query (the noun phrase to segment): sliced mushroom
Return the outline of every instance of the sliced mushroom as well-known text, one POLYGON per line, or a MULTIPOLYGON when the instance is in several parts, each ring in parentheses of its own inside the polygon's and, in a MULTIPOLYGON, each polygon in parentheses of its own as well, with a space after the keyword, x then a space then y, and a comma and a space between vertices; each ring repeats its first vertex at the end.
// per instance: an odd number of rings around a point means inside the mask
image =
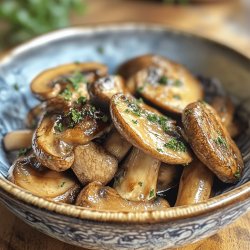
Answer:
POLYGON ((29 111, 26 117, 26 121, 25 122, 27 127, 32 129, 36 127, 43 114, 44 113, 46 104, 44 102, 42 103, 41 103, 37 105, 29 111))
POLYGON ((97 79, 98 80, 91 84, 89 84, 89 92, 92 100, 96 103, 102 106, 108 107, 112 96, 117 93, 123 93, 126 91, 124 83, 124 81, 121 76, 116 75, 114 76, 108 76, 97 79))
POLYGON ((196 102, 187 106, 183 114, 182 119, 185 132, 188 138, 188 140, 196 155, 210 170, 216 174, 218 178, 225 182, 231 183, 237 181, 241 176, 242 170, 244 166, 243 160, 240 151, 235 143, 231 138, 228 132, 225 128, 215 110, 209 105, 203 102, 196 102))
POLYGON ((113 129, 105 141, 103 146, 109 153, 117 158, 119 162, 123 159, 130 149, 132 145, 120 135, 116 129, 113 129))
POLYGON ((15 184, 20 187, 32 193, 33 194, 46 199, 59 202, 70 203, 74 203, 76 198, 80 191, 80 187, 79 183, 71 172, 57 172, 44 167, 39 164, 36 160, 33 154, 26 157, 22 157, 16 160, 9 170, 8 179, 15 184))
POLYGON ((56 171, 64 171, 70 168, 74 161, 73 147, 62 141, 58 137, 54 132, 54 128, 56 116, 45 115, 39 124, 33 136, 32 143, 32 147, 37 158, 40 163, 44 166, 56 171))
POLYGON ((98 210, 98 211, 102 210, 115 211, 125 211, 129 212, 136 211, 144 211, 161 210, 169 208, 169 204, 166 200, 159 198, 146 202, 141 202, 129 201, 122 199, 116 191, 110 187, 106 186, 106 188, 99 183, 95 182, 91 183, 82 190, 77 199, 76 204, 78 206, 86 207, 98 210))
POLYGON ((33 130, 16 130, 18 131, 13 131, 6 134, 3 139, 3 144, 6 151, 10 151, 19 150, 19 149, 31 147, 32 142, 33 130))
POLYGON ((221 119, 222 123, 227 129, 232 138, 233 137, 237 136, 239 132, 239 128, 235 122, 233 121, 234 119, 235 108, 233 103, 231 99, 227 96, 226 97, 222 96, 217 96, 212 100, 211 105, 217 112, 219 116, 221 119))
MULTIPOLYGON (((31 90, 39 99, 44 100, 52 98, 58 95, 68 84, 68 83, 72 83, 72 86, 76 91, 80 84, 84 83, 84 89, 86 89, 86 81, 94 81, 97 77, 107 75, 107 68, 105 65, 93 62, 89 62, 87 63, 76 63, 61 65, 57 67, 46 70, 39 74, 36 78, 32 80, 31 85, 31 90), (77 74, 80 76, 76 79, 78 84, 76 87, 72 78, 73 74, 77 74)), ((67 95, 66 91, 64 94, 67 95)))
POLYGON ((165 164, 167 163, 162 163, 160 166, 157 183, 157 193, 161 193, 165 192, 174 187, 177 186, 181 172, 181 167, 173 165, 165 164))
POLYGON ((138 104, 132 96, 121 94, 117 94, 112 97, 110 108, 112 119, 119 133, 128 141, 136 147, 155 158, 163 162, 171 164, 188 164, 192 159, 188 149, 184 143, 174 123, 170 118, 163 116, 151 111, 153 110, 148 108, 146 104, 138 104))
POLYGON ((197 79, 183 66, 160 56, 152 55, 146 55, 134 59, 122 66, 118 73, 125 72, 121 75, 128 75, 129 77, 126 84, 128 89, 134 94, 134 89, 136 89, 139 94, 146 99, 157 106, 165 110, 180 114, 188 104, 198 100, 203 100, 203 90, 201 85, 197 79))
POLYGON ((140 56, 129 60, 121 65, 118 70, 118 74, 122 76, 126 81, 126 86, 128 90, 131 94, 135 94, 136 92, 136 84, 133 78, 134 75, 141 70, 149 67, 155 65, 155 66, 159 66, 157 56, 155 56, 151 54, 147 54, 147 55, 140 56))
POLYGON ((127 158, 123 166, 115 180, 114 187, 120 196, 125 199, 133 201, 144 201, 154 199, 156 196, 156 187, 159 169, 160 165, 160 161, 146 154, 142 151, 134 147, 131 152, 127 158))
POLYGON ((189 205, 194 204, 201 202, 206 202, 209 198, 210 196, 213 183, 213 179, 214 175, 204 164, 197 159, 196 158, 187 166, 185 166, 181 177, 179 187, 177 199, 175 206, 189 205))
POLYGON ((118 162, 116 158, 108 153, 103 147, 92 142, 85 145, 80 145, 75 148, 74 151, 75 158, 74 163, 71 167, 77 177, 82 184, 85 185, 95 181, 97 181, 105 185, 113 178, 118 168, 118 162))
POLYGON ((72 107, 68 113, 64 114, 58 114, 55 126, 55 130, 62 141, 67 143, 76 145, 81 144, 85 144, 94 139, 95 138, 99 137, 104 133, 110 131, 111 127, 110 123, 109 118, 106 114, 99 110, 95 108, 95 106, 88 104, 82 106, 72 107))

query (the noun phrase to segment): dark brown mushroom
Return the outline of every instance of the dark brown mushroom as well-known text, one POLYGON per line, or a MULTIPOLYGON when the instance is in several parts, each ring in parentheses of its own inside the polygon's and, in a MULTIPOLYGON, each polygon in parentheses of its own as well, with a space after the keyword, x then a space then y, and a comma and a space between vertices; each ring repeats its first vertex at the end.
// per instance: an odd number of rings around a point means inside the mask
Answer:
POLYGON ((202 162, 224 182, 228 182, 229 183, 237 181, 241 176, 244 165, 240 151, 235 143, 231 138, 227 130, 222 123, 220 118, 212 107, 204 102, 195 102, 187 106, 184 111, 182 117, 185 132, 188 138, 188 140, 196 155, 199 159, 202 162))

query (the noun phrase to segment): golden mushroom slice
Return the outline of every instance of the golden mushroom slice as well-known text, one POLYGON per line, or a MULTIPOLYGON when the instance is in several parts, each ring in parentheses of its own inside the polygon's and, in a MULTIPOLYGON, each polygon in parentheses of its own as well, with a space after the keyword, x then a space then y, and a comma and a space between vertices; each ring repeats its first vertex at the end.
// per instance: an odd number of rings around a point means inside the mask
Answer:
POLYGON ((231 138, 227 130, 222 123, 220 118, 212 107, 204 102, 194 102, 196 103, 189 104, 184 111, 182 116, 182 120, 185 132, 188 138, 188 140, 196 155, 210 170, 216 174, 218 178, 224 182, 228 182, 229 183, 237 181, 241 176, 244 165, 240 151, 235 143, 231 138))
POLYGON ((88 184, 92 182, 97 181, 105 185, 113 178, 118 168, 118 162, 116 158, 108 153, 105 149, 101 146, 92 142, 87 143, 89 144, 76 146, 74 152, 75 158, 74 163, 71 168, 77 177, 80 182, 84 185, 88 184))
POLYGON ((181 172, 182 168, 178 166, 174 165, 167 164, 165 163, 161 163, 159 170, 157 182, 157 193, 162 193, 176 186, 177 186, 181 172))
POLYGON ((97 182, 93 182, 86 186, 77 197, 76 205, 79 206, 90 208, 100 211, 100 210, 115 211, 120 211, 118 212, 124 211, 129 212, 144 211, 161 210, 169 208, 169 204, 166 200, 159 198, 146 202, 142 202, 128 201, 120 197, 118 193, 112 188, 107 186, 103 186, 97 182))
POLYGON ((8 179, 15 184, 20 187, 32 193, 33 194, 46 199, 59 202, 69 203, 71 204, 75 202, 76 197, 80 191, 80 185, 72 173, 68 172, 57 172, 44 167, 39 164, 36 160, 33 154, 26 157, 22 157, 16 160, 9 170, 9 174, 8 179))
POLYGON ((189 205, 207 201, 210 197, 211 192, 213 183, 213 179, 214 175, 205 165, 196 158, 194 158, 194 160, 187 166, 185 166, 181 177, 179 187, 177 199, 175 206, 189 205))
POLYGON ((117 93, 123 93, 126 91, 123 78, 121 76, 115 75, 110 75, 112 76, 107 76, 97 79, 98 80, 91 84, 89 84, 89 92, 92 100, 96 103, 103 106, 109 106, 110 100, 113 95, 117 93))
POLYGON ((184 143, 180 134, 179 133, 175 124, 172 119, 155 112, 145 104, 138 103, 131 95, 117 94, 111 98, 110 110, 113 122, 120 134, 128 141, 136 147, 155 158, 163 162, 171 164, 187 164, 191 162, 192 158, 188 149, 184 143))
POLYGON ((39 124, 37 128, 34 133, 32 141, 32 146, 35 156, 36 154, 37 159, 42 165, 51 169, 59 172, 64 171, 70 168, 73 163, 74 159, 73 148, 72 146, 62 141, 57 135, 54 131, 55 121, 56 117, 51 115, 45 115, 39 124))
POLYGON ((118 175, 115 180, 114 187, 118 193, 121 197, 127 200, 134 201, 145 201, 153 199, 156 197, 156 187, 159 169, 160 165, 160 161, 146 154, 142 151, 134 147, 120 170, 118 175))
POLYGON ((3 144, 6 151, 11 151, 18 150, 23 148, 27 148, 31 147, 32 142, 33 130, 18 130, 16 131, 12 131, 6 134, 3 139, 3 144))
POLYGON ((54 128, 58 136, 63 141, 67 143, 76 145, 81 144, 85 144, 94 139, 95 138, 100 137, 103 133, 107 132, 111 129, 110 120, 108 116, 100 110, 94 106, 89 104, 81 105, 71 107, 69 111, 65 113, 57 115, 57 116, 54 128))
POLYGON ((234 121, 235 107, 230 97, 226 96, 217 96, 215 97, 214 97, 211 103, 211 105, 217 112, 223 124, 227 129, 232 138, 233 137, 237 136, 239 132, 239 128, 235 122, 234 121))
POLYGON ((116 129, 113 129, 109 134, 103 145, 106 150, 107 151, 112 155, 116 157, 119 162, 124 158, 130 149, 132 145, 126 140, 120 134, 116 129))
MULTIPOLYGON (((178 64, 163 57, 159 56, 151 56, 151 64, 147 63, 150 61, 150 56, 146 54, 146 59, 144 59, 148 62, 144 65, 150 64, 146 67, 145 67, 137 72, 130 78, 128 86, 136 86, 137 91, 141 96, 149 101, 155 105, 167 111, 176 113, 181 114, 184 109, 188 104, 198 100, 203 100, 203 90, 201 85, 197 79, 182 65, 178 64)), ((136 60, 143 60, 140 58, 136 60)))
POLYGON ((86 90, 86 82, 93 81, 99 77, 106 75, 108 70, 106 66, 102 64, 94 62, 87 62, 85 63, 74 63, 61 65, 44 71, 38 75, 35 79, 32 80, 31 85, 31 89, 32 93, 40 99, 43 100, 49 99, 57 96, 59 93, 67 99, 71 98, 72 93, 71 89, 66 88, 70 85, 74 90, 79 91, 79 88, 83 85, 86 90))

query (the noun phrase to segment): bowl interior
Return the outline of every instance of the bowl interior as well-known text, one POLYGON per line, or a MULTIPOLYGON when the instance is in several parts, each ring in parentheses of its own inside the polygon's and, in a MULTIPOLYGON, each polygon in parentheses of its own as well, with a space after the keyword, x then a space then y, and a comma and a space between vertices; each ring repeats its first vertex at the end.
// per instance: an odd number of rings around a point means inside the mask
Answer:
MULTIPOLYGON (((250 116, 246 115, 250 109, 250 74, 250 60, 232 50, 225 47, 201 38, 154 26, 134 25, 117 26, 90 28, 80 28, 65 30, 50 34, 40 38, 36 39, 29 43, 20 47, 4 59, 0 64, 0 141, 7 132, 25 127, 24 121, 27 111, 38 102, 31 94, 29 88, 30 81, 39 73, 43 70, 65 63, 77 61, 97 61, 109 65, 110 73, 114 73, 119 64, 130 58, 147 53, 154 53, 169 57, 171 59, 183 64, 195 74, 202 75, 206 77, 215 77, 220 81, 227 92, 235 97, 245 110, 244 115, 250 120, 250 116)), ((237 142, 243 155, 245 163, 245 167, 243 177, 239 183, 231 185, 218 185, 214 192, 218 194, 226 192, 249 181, 250 177, 250 134, 248 128, 238 137, 237 142)), ((10 163, 13 154, 6 154, 1 143, 0 146, 0 177, 6 178, 10 163)))

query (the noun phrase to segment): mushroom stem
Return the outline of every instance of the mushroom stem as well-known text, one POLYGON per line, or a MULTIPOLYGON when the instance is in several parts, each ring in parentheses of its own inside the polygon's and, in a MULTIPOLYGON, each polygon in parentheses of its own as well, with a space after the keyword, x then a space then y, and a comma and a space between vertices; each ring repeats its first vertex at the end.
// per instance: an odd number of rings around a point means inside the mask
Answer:
POLYGON ((104 144, 104 148, 111 154, 117 158, 119 162, 123 159, 130 149, 132 145, 123 137, 120 135, 116 129, 114 129, 109 135, 104 144))
POLYGON ((202 162, 197 159, 194 159, 192 163, 184 168, 181 178, 179 186, 178 194, 177 199, 175 206, 178 206, 194 204, 201 202, 204 202, 208 200, 210 196, 213 183, 213 174, 202 162))
POLYGON ((166 200, 159 198, 146 202, 140 201, 142 202, 130 201, 126 200, 119 196, 119 195, 113 188, 106 186, 106 187, 97 182, 93 182, 88 185, 82 190, 77 199, 76 204, 77 206, 81 206, 95 209, 100 210, 117 211, 121 212, 122 211, 126 211, 130 212, 141 211, 160 210, 169 208, 169 204, 166 200))
POLYGON ((121 197, 128 200, 135 201, 143 201, 150 200, 156 197, 156 188, 159 168, 160 166, 160 161, 146 154, 142 151, 134 147, 125 162, 115 182, 114 187, 121 197))
POLYGON ((3 141, 4 147, 6 151, 11 151, 18 150, 24 148, 31 147, 32 141, 33 131, 31 130, 16 130, 18 131, 13 131, 8 133, 4 136, 3 141))

